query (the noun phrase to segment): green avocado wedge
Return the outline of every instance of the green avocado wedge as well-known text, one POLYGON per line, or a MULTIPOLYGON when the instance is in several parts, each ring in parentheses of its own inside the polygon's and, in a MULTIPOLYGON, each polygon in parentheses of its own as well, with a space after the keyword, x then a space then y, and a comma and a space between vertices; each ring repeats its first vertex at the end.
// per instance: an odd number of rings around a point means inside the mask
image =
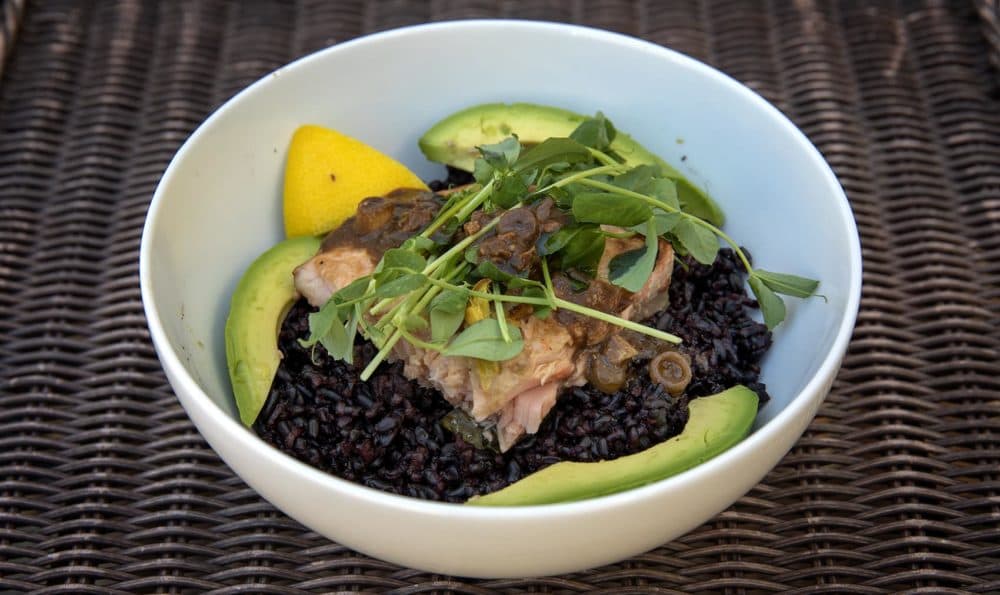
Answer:
POLYGON ((758 405, 758 396, 741 384, 715 395, 694 399, 689 406, 689 419, 681 434, 639 453, 612 460, 591 463, 561 462, 545 468, 522 479, 499 491, 470 499, 466 504, 481 506, 515 506, 549 504, 582 500, 615 493, 642 486, 682 472, 710 459, 723 452, 742 440, 748 433, 756 416, 758 405))
MULTIPOLYGON (((567 137, 589 117, 559 108, 527 103, 492 103, 474 106, 452 114, 432 126, 419 140, 419 148, 429 160, 445 164, 466 171, 473 171, 475 159, 479 157, 478 146, 497 143, 515 133, 523 145, 537 144, 551 137, 567 137)), ((676 169, 623 132, 618 131, 610 147, 630 166, 646 164, 658 166, 665 177, 673 179, 677 185, 678 198, 686 211, 720 227, 724 222, 723 212, 711 197, 688 180, 676 169)))
POLYGON ((267 397, 282 356, 278 348, 278 334, 285 315, 298 297, 293 281, 293 270, 313 256, 320 247, 320 238, 302 237, 282 241, 256 259, 242 276, 232 297, 230 310, 225 327, 225 344, 228 370, 241 420, 247 427, 253 424, 267 397))

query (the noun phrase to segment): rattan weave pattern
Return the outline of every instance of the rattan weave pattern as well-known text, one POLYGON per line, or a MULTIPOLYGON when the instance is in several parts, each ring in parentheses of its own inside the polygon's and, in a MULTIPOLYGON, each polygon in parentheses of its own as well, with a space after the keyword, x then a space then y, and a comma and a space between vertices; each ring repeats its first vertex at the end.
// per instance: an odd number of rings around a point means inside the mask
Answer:
POLYGON ((991 58, 996 66, 1000 69, 1000 0, 976 0, 977 5, 981 19, 983 30, 983 34, 987 41, 992 47, 991 58))
MULTIPOLYGON (((881 593, 903 591, 1000 593, 1000 85, 975 3, 904 0, 897 2, 735 0, 335 1, 112 0, 96 2, 50 0, 29 5, 0 81, 0 591, 289 593, 349 590, 475 593, 508 591, 881 593), (141 227, 154 186, 175 149, 210 110, 257 77, 292 58, 363 33, 431 20, 495 16, 566 20, 642 36, 713 64, 754 88, 788 114, 830 160, 850 198, 861 230, 866 271, 861 315, 843 370, 814 424, 778 467, 736 505, 685 537, 624 563, 559 578, 473 582, 426 574, 373 560, 311 533, 264 502, 229 471, 196 433, 165 381, 146 333, 138 289, 137 254, 141 227)), ((14 9, 19 0, 0 0, 0 40, 12 39, 14 9)))
POLYGON ((23 17, 24 4, 24 0, 4 0, 0 5, 0 76, 2 76, 5 59, 10 49, 13 45, 17 30, 23 17))

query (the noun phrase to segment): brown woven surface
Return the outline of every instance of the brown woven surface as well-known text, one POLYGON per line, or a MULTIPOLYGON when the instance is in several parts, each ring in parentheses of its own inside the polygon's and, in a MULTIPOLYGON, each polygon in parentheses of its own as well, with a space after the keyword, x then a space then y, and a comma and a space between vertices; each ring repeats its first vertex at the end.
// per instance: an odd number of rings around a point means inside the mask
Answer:
POLYGON ((991 58, 997 68, 1000 68, 1000 0, 975 0, 982 23, 984 37, 991 47, 991 58))
POLYGON ((5 63, 5 59, 13 45, 16 34, 23 16, 24 6, 24 0, 0 0, 0 76, 2 76, 5 63))
POLYGON ((0 84, 0 591, 76 592, 324 592, 342 590, 479 593, 497 590, 640 592, 792 591, 815 593, 876 593, 902 590, 1000 592, 1000 90, 975 2, 828 3, 821 0, 771 1, 419 1, 155 2, 48 2, 30 5, 0 84), (800 125, 833 164, 854 206, 864 244, 865 287, 858 327, 839 379, 814 424, 781 464, 733 507, 687 536, 628 562, 570 576, 532 580, 470 581, 430 575, 375 561, 317 536, 272 508, 230 472, 196 433, 166 383, 149 341, 139 297, 136 254, 147 204, 162 170, 183 139, 213 108, 258 76, 302 54, 367 32, 431 20, 489 16, 567 20, 639 35, 712 63, 766 96, 800 125))

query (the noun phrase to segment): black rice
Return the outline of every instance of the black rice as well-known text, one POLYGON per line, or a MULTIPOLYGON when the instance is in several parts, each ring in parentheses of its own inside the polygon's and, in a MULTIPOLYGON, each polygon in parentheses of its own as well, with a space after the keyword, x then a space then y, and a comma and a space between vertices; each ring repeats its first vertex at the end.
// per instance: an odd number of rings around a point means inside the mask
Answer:
MULTIPOLYGON (((692 398, 714 394, 737 384, 743 384, 757 393, 762 405, 770 398, 763 383, 759 382, 760 361, 771 345, 772 336, 765 326, 751 318, 750 311, 759 306, 745 291, 745 272, 735 252, 727 249, 721 251, 712 266, 699 265, 689 258, 682 259, 675 265, 669 291, 669 306, 647 323, 682 337, 683 342, 680 349, 690 356, 692 364, 692 381, 685 394, 692 398)), ((744 248, 744 253, 750 261, 750 253, 744 248)))
POLYGON ((358 377, 376 351, 369 342, 357 340, 353 365, 333 360, 320 347, 313 353, 298 344, 298 339, 307 336, 309 307, 304 301, 295 305, 284 322, 278 342, 284 357, 268 398, 254 427, 260 436, 275 447, 318 468, 369 487, 419 498, 461 503, 473 495, 494 491, 557 461, 602 461, 642 451, 679 433, 686 422, 688 399, 715 393, 738 383, 746 384, 766 402, 768 393, 759 381, 759 360, 770 345, 770 332, 748 315, 757 304, 747 296, 739 263, 731 251, 724 250, 710 267, 679 258, 674 270, 668 309, 646 323, 679 335, 692 361, 693 380, 684 395, 673 399, 648 378, 645 364, 635 364, 631 380, 617 393, 609 396, 588 385, 563 394, 536 434, 526 438, 505 454, 475 448, 443 428, 440 421, 452 408, 439 394, 403 377, 401 363, 383 364, 366 383, 358 377))
POLYGON ((468 184, 474 182, 474 178, 471 173, 449 166, 447 166, 447 174, 445 178, 441 180, 434 180, 427 183, 431 191, 436 192, 468 184))

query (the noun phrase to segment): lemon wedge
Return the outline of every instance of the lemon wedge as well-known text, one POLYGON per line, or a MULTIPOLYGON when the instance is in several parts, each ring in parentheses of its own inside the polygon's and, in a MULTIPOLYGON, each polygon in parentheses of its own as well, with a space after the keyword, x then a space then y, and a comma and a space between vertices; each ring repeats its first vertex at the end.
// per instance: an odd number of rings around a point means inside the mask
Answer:
POLYGON ((337 227, 356 212, 358 204, 367 197, 384 195, 397 188, 428 188, 419 177, 399 162, 362 142, 331 129, 315 125, 304 125, 297 129, 292 138, 285 168, 283 210, 286 235, 292 237, 321 235, 337 227))

